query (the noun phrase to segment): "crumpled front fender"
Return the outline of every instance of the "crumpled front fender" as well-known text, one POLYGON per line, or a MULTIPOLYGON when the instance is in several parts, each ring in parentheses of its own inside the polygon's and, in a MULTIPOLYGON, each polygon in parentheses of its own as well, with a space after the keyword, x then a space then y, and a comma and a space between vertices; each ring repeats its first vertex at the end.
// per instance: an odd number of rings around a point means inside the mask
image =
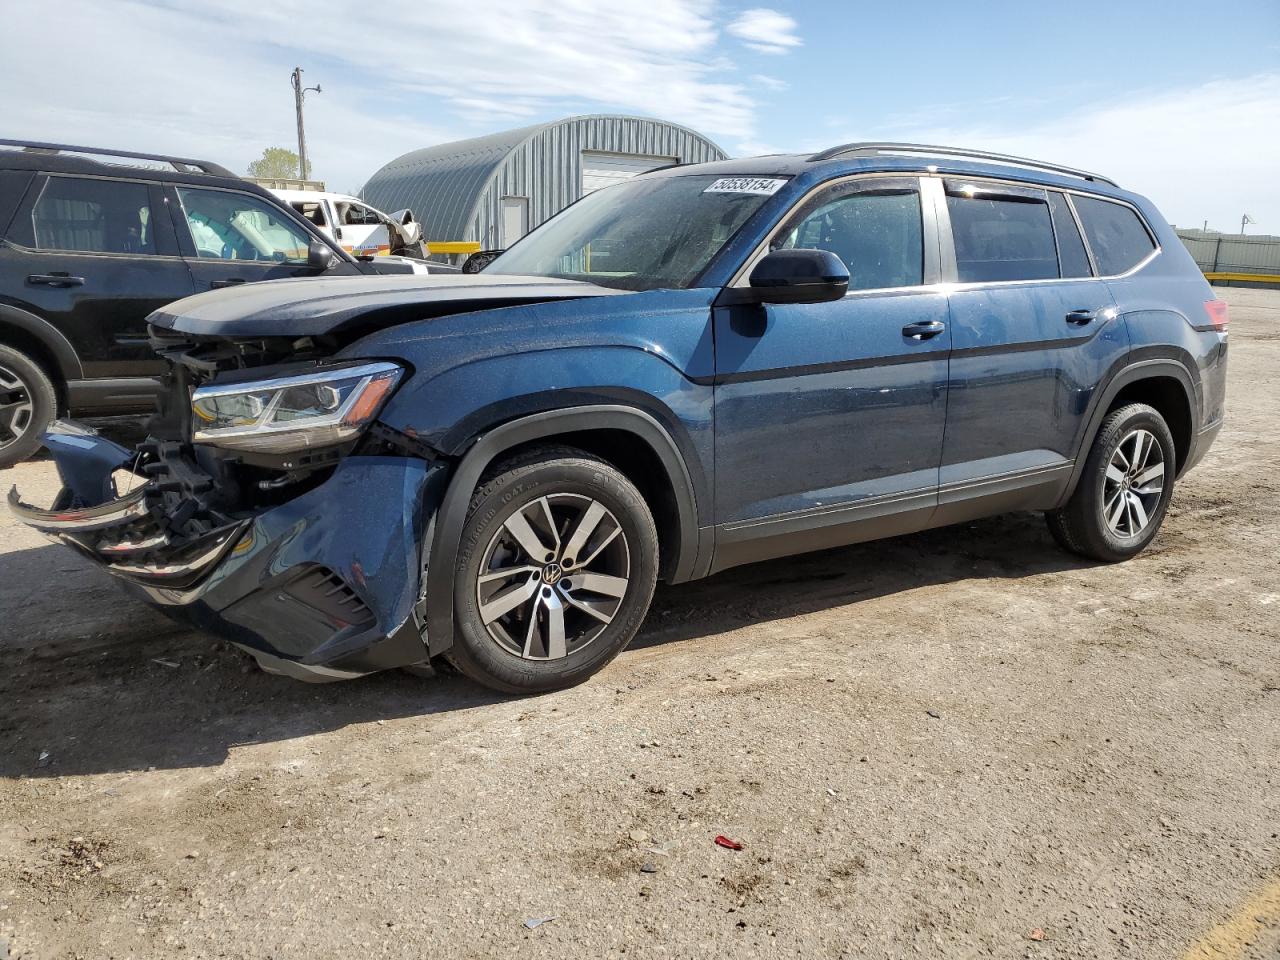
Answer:
POLYGON ((339 461, 327 479, 284 504, 255 511, 214 515, 192 533, 191 518, 171 515, 171 505, 193 502, 184 494, 160 493, 173 482, 153 480, 118 498, 110 475, 134 455, 88 430, 63 429, 51 432, 48 443, 66 485, 48 510, 24 504, 14 489, 8 502, 17 519, 71 546, 123 580, 134 593, 244 647, 296 675, 333 678, 415 663, 428 658, 420 612, 424 534, 445 493, 448 465, 411 457, 351 456, 339 461))

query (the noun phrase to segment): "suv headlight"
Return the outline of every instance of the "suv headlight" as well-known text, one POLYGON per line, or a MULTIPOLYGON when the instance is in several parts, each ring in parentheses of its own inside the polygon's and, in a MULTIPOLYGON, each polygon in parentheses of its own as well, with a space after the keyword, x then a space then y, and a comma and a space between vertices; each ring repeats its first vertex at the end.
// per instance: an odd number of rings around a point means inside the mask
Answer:
POLYGON ((230 449, 259 452, 281 453, 336 444, 356 436, 376 415, 404 372, 399 365, 388 362, 376 362, 354 366, 321 369, 298 375, 222 386, 212 385, 197 388, 192 395, 193 441, 230 449))

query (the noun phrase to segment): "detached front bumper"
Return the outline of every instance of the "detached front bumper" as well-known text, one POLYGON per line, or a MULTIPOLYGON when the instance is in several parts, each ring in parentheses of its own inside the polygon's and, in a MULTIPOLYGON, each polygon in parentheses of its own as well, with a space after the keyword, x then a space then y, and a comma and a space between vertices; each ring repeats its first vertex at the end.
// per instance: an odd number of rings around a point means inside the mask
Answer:
POLYGON ((115 496, 109 474, 133 455, 88 432, 77 432, 74 446, 60 442, 59 424, 47 439, 65 485, 51 509, 23 504, 15 488, 9 495, 9 508, 19 520, 82 553, 125 582, 130 592, 252 652, 267 669, 309 680, 339 679, 418 662, 428 657, 418 607, 422 567, 421 544, 426 522, 443 496, 445 467, 410 457, 354 456, 341 460, 324 482, 280 505, 242 516, 203 512, 186 479, 154 478, 123 496, 115 496))

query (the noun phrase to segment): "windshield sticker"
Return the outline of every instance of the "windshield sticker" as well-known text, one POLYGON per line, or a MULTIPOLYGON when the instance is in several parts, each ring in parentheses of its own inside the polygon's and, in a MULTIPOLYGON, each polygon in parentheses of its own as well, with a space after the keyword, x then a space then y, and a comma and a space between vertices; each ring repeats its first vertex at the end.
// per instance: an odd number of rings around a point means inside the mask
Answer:
POLYGON ((703 193, 737 193, 770 196, 777 192, 787 181, 783 179, 750 177, 731 177, 718 179, 704 189, 703 193))

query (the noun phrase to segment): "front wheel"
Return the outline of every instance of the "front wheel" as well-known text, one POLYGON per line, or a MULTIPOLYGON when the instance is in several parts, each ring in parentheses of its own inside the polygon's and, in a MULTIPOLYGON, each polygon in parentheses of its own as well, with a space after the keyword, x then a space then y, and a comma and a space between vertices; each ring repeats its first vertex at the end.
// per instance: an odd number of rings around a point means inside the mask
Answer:
POLYGON ((634 636, 648 610, 657 575, 658 543, 654 522, 642 495, 620 470, 584 452, 564 447, 534 452, 501 467, 473 496, 460 548, 455 589, 455 643, 448 657, 461 671, 477 681, 504 692, 535 693, 564 688, 583 681, 611 661, 634 636))
POLYGON ((1104 562, 1117 562, 1136 555, 1152 541, 1164 518, 1173 489, 1177 454, 1170 430, 1160 413, 1146 404, 1134 403, 1110 412, 1097 433, 1073 496, 1062 509, 1045 515, 1051 532, 1060 545, 1075 553, 1104 562))

